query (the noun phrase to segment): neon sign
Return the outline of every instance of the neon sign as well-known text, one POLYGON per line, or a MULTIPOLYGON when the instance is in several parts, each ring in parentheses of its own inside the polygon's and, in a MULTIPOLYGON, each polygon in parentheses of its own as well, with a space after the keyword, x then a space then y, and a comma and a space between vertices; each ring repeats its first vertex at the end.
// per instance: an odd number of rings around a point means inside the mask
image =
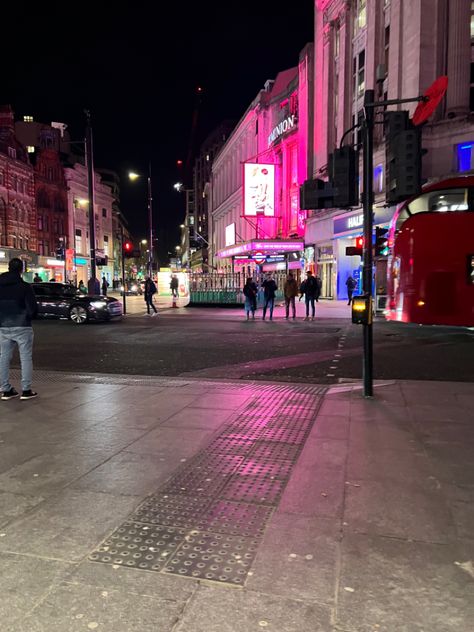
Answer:
POLYGON ((274 164, 245 163, 244 168, 244 216, 260 216, 273 217, 275 213, 275 206, 274 202, 275 194, 275 168, 274 164))
POLYGON ((295 128, 296 124, 296 115, 292 114, 279 123, 272 131, 268 137, 268 147, 276 140, 281 136, 291 131, 295 128))

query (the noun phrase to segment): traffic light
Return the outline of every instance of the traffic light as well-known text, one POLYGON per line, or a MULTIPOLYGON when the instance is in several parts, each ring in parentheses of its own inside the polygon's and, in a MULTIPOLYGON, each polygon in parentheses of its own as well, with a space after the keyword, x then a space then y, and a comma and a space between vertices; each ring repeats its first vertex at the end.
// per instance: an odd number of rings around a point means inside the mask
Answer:
POLYGON ((375 256, 386 256, 389 254, 388 239, 388 228, 376 226, 375 231, 375 256))
POLYGON ((363 253, 364 240, 363 237, 357 237, 355 241, 356 242, 355 246, 346 247, 346 256, 358 256, 362 257, 363 253))
POLYGON ((425 152, 421 147, 421 128, 413 125, 410 121, 407 110, 397 112, 386 112, 385 117, 386 167, 386 200, 389 205, 396 204, 410 197, 418 195, 421 191, 422 182, 421 173, 421 158, 425 152))
POLYGON ((64 241, 61 239, 59 239, 57 248, 56 249, 56 259, 60 260, 64 260, 65 258, 65 254, 64 241))
POLYGON ((313 210, 333 207, 333 196, 332 185, 328 182, 318 179, 314 179, 312 180, 306 180, 300 188, 300 209, 305 210, 313 210))
POLYGON ((129 241, 125 241, 123 244, 123 255, 125 258, 134 256, 133 255, 133 244, 129 241))
POLYGON ((330 180, 334 189, 333 206, 339 208, 347 208, 359 205, 358 184, 358 152, 351 146, 343 146, 345 147, 335 149, 333 154, 329 155, 330 176, 330 180))

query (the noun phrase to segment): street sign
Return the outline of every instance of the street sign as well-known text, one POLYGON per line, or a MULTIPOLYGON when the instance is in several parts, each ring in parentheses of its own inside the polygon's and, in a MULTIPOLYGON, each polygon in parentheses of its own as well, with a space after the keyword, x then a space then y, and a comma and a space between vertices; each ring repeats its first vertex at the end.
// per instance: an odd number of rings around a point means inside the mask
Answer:
POLYGON ((424 94, 424 100, 418 104, 413 116, 412 119, 413 124, 417 126, 423 123, 432 115, 446 93, 448 85, 448 76, 439 76, 426 91, 424 94))
POLYGON ((260 265, 266 262, 266 257, 263 253, 259 252, 258 252, 253 255, 253 260, 254 260, 256 264, 260 265))

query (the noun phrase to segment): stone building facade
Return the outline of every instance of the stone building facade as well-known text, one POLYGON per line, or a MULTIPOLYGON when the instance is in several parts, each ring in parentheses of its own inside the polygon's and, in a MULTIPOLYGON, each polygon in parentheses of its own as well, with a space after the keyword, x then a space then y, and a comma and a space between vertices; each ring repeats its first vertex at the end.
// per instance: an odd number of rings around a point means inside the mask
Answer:
MULTIPOLYGON (((15 136, 14 115, 10 106, 0 106, 0 272, 6 271, 10 258, 19 257, 25 261, 29 271, 37 262, 37 223, 35 203, 34 178, 34 171, 28 157, 26 149, 15 136)), ((31 278, 31 272, 27 272, 26 278, 31 278)))
MULTIPOLYGON (((449 84, 446 97, 423 129, 423 147, 428 150, 423 159, 423 176, 430 182, 461 173, 472 173, 474 168, 474 47, 474 4, 469 0, 315 0, 314 144, 313 177, 325 178, 327 174, 327 157, 340 142, 345 131, 362 119, 365 89, 373 89, 377 100, 411 98, 424 93, 438 76, 448 75, 449 84)), ((359 273, 359 257, 345 257, 345 246, 355 245, 354 238, 361 234, 361 209, 346 210, 332 209, 313 213, 307 222, 305 236, 307 250, 322 277, 326 296, 344 298, 346 276, 359 273)), ((378 125, 375 135, 374 170, 375 224, 386 226, 395 209, 385 207, 385 158, 383 127, 378 125)), ((416 107, 414 103, 394 106, 390 109, 408 109, 411 115, 416 107)), ((358 143, 356 131, 349 139, 358 143)), ((385 263, 382 259, 377 265, 382 269, 385 263)))

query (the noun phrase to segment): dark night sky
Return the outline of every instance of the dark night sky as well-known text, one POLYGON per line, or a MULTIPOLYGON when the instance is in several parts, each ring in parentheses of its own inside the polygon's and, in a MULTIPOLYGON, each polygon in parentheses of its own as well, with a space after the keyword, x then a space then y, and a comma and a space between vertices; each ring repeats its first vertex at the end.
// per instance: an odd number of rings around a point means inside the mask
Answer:
POLYGON ((146 234, 146 191, 143 185, 129 183, 126 174, 129 168, 145 170, 150 157, 153 165, 154 215, 162 255, 178 243, 178 226, 182 219, 184 199, 172 190, 173 183, 184 176, 177 174, 176 159, 187 159, 196 86, 203 86, 195 150, 208 133, 225 118, 238 120, 266 80, 274 77, 279 71, 297 64, 299 51, 313 36, 313 0, 298 0, 287 3, 247 1, 205 2, 95 1, 85 0, 80 3, 50 2, 17 2, 2 10, 2 59, 1 102, 12 104, 18 118, 30 113, 38 121, 60 121, 68 123, 72 138, 83 138, 83 108, 90 107, 93 118, 95 165, 115 169, 122 179, 122 207, 137 237, 146 234))

